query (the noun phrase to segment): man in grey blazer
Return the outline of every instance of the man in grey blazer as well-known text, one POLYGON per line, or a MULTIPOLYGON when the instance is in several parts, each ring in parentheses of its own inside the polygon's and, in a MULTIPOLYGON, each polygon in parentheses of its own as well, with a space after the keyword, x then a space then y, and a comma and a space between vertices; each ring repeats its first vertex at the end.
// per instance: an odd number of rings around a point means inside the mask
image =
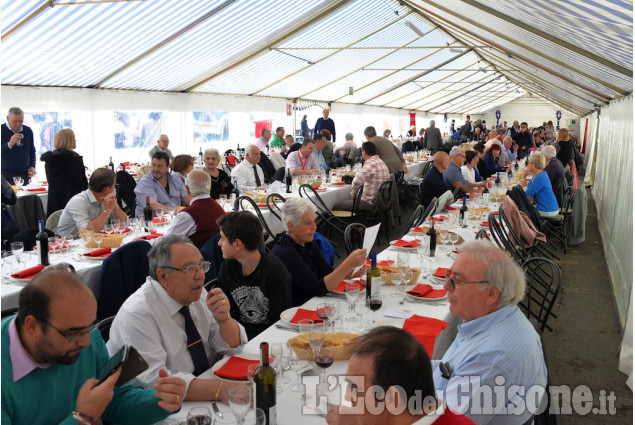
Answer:
POLYGON ((431 119, 430 126, 425 131, 423 143, 425 149, 429 149, 431 152, 433 154, 440 150, 443 144, 443 140, 439 129, 435 127, 435 121, 431 119))

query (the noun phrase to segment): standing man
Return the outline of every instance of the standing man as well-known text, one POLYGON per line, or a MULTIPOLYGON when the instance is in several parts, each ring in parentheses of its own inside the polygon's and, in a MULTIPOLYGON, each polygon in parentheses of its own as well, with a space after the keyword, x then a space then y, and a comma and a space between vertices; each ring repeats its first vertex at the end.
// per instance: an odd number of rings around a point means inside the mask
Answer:
POLYGON ((118 206, 114 192, 115 188, 116 177, 115 173, 111 170, 103 168, 99 168, 94 171, 89 180, 87 189, 72 197, 66 205, 60 217, 57 229, 57 233, 62 234, 77 234, 78 229, 88 229, 92 228, 95 231, 100 231, 109 219, 115 220, 125 221, 127 217, 126 213, 118 206))
POLYGON ((319 174, 319 165, 315 158, 312 154, 315 148, 315 141, 310 138, 305 138, 299 150, 291 153, 287 156, 285 168, 286 168, 286 173, 293 176, 315 174, 319 174))
POLYGON ((252 187, 254 188, 263 186, 265 183, 265 177, 262 168, 258 165, 261 158, 260 154, 261 152, 257 146, 253 144, 248 144, 245 149, 245 160, 232 169, 231 175, 232 181, 236 181, 241 192, 245 190, 246 187, 252 187))
POLYGON ((167 374, 164 368, 153 370, 153 378, 158 384, 152 389, 138 389, 129 384, 114 386, 121 373, 120 369, 101 383, 95 379, 101 367, 107 363, 109 356, 102 338, 94 324, 97 314, 97 303, 92 293, 76 274, 60 270, 48 270, 38 274, 20 293, 18 314, 3 320, 1 328, 2 337, 2 424, 17 424, 53 423, 58 424, 87 424, 105 421, 121 424, 151 424, 162 420, 181 407, 186 386, 182 379, 167 374))
POLYGON ((270 148, 281 148, 285 146, 285 143, 283 139, 285 134, 285 131, 283 127, 277 127, 274 134, 269 143, 270 148))
POLYGON ((24 114, 20 108, 16 107, 11 107, 8 112, 7 118, 7 122, 1 126, 1 142, 2 146, 1 161, 1 174, 8 180, 10 184, 14 184, 13 177, 20 177, 24 180, 24 184, 28 184, 28 179, 36 174, 35 167, 36 158, 33 133, 30 127, 23 126, 24 114))
POLYGON ((167 148, 170 142, 168 136, 164 134, 161 134, 159 139, 157 140, 157 144, 149 151, 149 155, 151 159, 156 152, 165 152, 168 156, 171 163, 174 158, 172 152, 167 148))
POLYGON ((265 128, 261 130, 261 136, 257 141, 257 146, 259 150, 265 153, 266 153, 266 149, 271 138, 271 132, 269 129, 265 128))
POLYGON ((329 130, 332 136, 332 141, 335 145, 336 138, 335 125, 333 119, 329 117, 330 112, 328 108, 323 108, 323 118, 318 118, 318 119, 313 130, 313 136, 320 132, 324 129, 329 130))
POLYGON ((199 378, 200 374, 209 369, 222 355, 240 352, 247 339, 244 328, 231 317, 227 297, 220 288, 212 288, 208 293, 203 286, 210 263, 204 261, 199 250, 183 235, 172 234, 161 238, 149 252, 149 275, 145 283, 124 302, 113 321, 107 346, 111 354, 124 345, 133 345, 149 365, 148 369, 133 379, 132 383, 136 386, 151 388, 156 384, 157 371, 164 368, 185 381, 185 401, 218 400, 228 403, 228 389, 241 384, 221 381, 217 379, 199 378))
POLYGON ((431 119, 430 125, 425 131, 423 141, 423 145, 424 149, 429 149, 433 155, 434 154, 441 149, 443 144, 443 140, 439 129, 435 127, 435 121, 431 119))
POLYGON ((259 220, 253 213, 246 211, 228 213, 218 220, 221 236, 218 244, 222 250, 224 260, 218 273, 218 287, 229 296, 230 313, 245 329, 250 340, 277 321, 283 311, 291 306, 291 276, 280 259, 258 249, 263 229, 259 220))
POLYGON ((165 209, 169 206, 175 206, 188 205, 189 201, 188 194, 183 181, 178 177, 172 175, 169 171, 169 158, 166 152, 157 152, 152 156, 151 173, 144 176, 140 179, 134 190, 136 197, 136 204, 135 213, 136 217, 143 217, 143 209, 146 203, 146 197, 150 196, 150 205, 154 210, 161 209, 165 209))
POLYGON ((519 159, 523 158, 529 154, 529 149, 534 148, 535 146, 533 138, 531 131, 528 130, 528 126, 526 122, 521 122, 519 131, 512 136, 512 139, 517 143, 518 147, 518 157, 519 159))
POLYGON ((468 116, 466 120, 464 125, 460 127, 459 131, 460 137, 460 141, 463 142, 470 140, 472 131, 471 122, 469 116, 468 116))
POLYGON ((407 174, 409 171, 406 165, 401 151, 395 145, 395 144, 384 138, 377 135, 375 128, 370 126, 364 130, 364 134, 367 140, 375 145, 378 157, 384 162, 388 168, 389 172, 394 174, 398 171, 402 170, 407 174))

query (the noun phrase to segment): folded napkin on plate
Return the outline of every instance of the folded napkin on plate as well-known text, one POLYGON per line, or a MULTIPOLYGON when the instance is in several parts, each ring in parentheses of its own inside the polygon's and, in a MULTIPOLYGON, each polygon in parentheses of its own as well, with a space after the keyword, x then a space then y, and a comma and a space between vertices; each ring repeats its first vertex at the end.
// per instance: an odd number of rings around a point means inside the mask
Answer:
POLYGON ((47 190, 47 189, 43 187, 38 187, 40 188, 27 188, 26 190, 29 192, 43 192, 47 190))
POLYGON ((288 321, 291 323, 298 324, 300 320, 307 319, 312 320, 316 323, 320 323, 324 321, 316 314, 318 313, 314 310, 310 310, 298 308, 296 313, 293 318, 288 321))
POLYGON ((152 221, 154 223, 163 223, 167 222, 167 220, 166 218, 162 218, 154 217, 152 221))
POLYGON ((163 234, 157 233, 152 233, 150 234, 144 235, 139 238, 145 240, 150 240, 163 236, 163 234))
POLYGON ((45 268, 46 267, 42 265, 38 265, 38 266, 31 267, 13 274, 12 273, 11 277, 19 279, 28 279, 32 278, 45 268))
POLYGON ((448 326, 447 322, 441 320, 415 315, 405 320, 402 329, 403 329, 411 333, 426 350, 429 356, 432 357, 436 338, 441 332, 444 329, 448 326))
POLYGON ((457 210, 457 208, 450 206, 448 206, 444 208, 448 211, 452 211, 457 210))
POLYGON ((406 241, 399 239, 400 240, 395 241, 393 245, 394 246, 399 247, 416 248, 418 245, 419 240, 406 241))
POLYGON ((423 298, 427 298, 431 299, 444 297, 446 295, 447 291, 444 289, 437 290, 433 289, 431 285, 423 284, 418 284, 411 290, 406 293, 416 297, 423 298))
POLYGON ((363 285, 362 285, 360 280, 355 280, 357 281, 350 282, 342 281, 338 286, 333 289, 333 292, 345 292, 346 285, 349 284, 357 284, 361 291, 363 289, 363 285))
POLYGON ((110 255, 112 251, 112 247, 103 247, 105 248, 100 248, 89 252, 84 254, 84 256, 97 258, 95 257, 106 257, 110 255))
POLYGON ((440 278, 445 278, 446 276, 446 272, 448 272, 451 270, 448 268, 439 267, 434 273, 433 276, 440 278))
POLYGON ((418 226, 416 226, 413 230, 414 233, 427 233, 423 230, 424 229, 418 226))
POLYGON ((332 185, 337 186, 341 185, 345 185, 346 182, 344 181, 339 181, 341 182, 333 183, 332 184, 332 185))
POLYGON ((262 208, 266 208, 267 206, 267 204, 265 203, 259 203, 258 202, 257 207, 262 208))
POLYGON ((250 365, 261 363, 257 360, 251 360, 235 356, 231 356, 225 364, 220 368, 214 372, 214 375, 226 379, 244 380, 244 381, 248 380, 247 372, 250 365))
MULTIPOLYGON (((382 267, 388 267, 395 263, 394 262, 393 260, 384 260, 377 262, 377 266, 382 267)), ((372 261, 368 260, 366 262, 367 265, 370 265, 372 261)))

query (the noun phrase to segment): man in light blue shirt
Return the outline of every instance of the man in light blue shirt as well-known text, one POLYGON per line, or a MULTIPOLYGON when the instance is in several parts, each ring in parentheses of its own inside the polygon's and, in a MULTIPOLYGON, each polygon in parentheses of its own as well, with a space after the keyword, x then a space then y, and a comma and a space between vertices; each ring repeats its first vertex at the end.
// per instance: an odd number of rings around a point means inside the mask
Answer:
POLYGON ((517 152, 517 148, 512 152, 513 139, 511 137, 507 136, 503 139, 503 143, 502 152, 506 155, 510 162, 514 162, 517 158, 518 153, 517 152))
POLYGON ((451 312, 466 322, 458 326, 456 338, 441 360, 432 362, 435 387, 450 408, 469 417, 477 424, 524 424, 532 415, 531 402, 525 403, 525 397, 540 400, 547 384, 547 369, 544 361, 540 337, 517 305, 525 294, 525 277, 521 268, 504 252, 487 241, 478 240, 465 243, 459 249, 459 254, 443 287, 448 291, 451 312))
POLYGON ((447 169, 443 171, 443 179, 448 188, 453 191, 458 187, 460 187, 463 193, 468 193, 473 190, 473 189, 483 185, 483 182, 473 183, 467 182, 463 176, 461 168, 465 161, 465 152, 461 147, 455 146, 450 150, 450 162, 447 169))
POLYGON ((156 152, 152 158, 152 169, 151 173, 144 176, 140 179, 134 191, 136 195, 136 202, 135 213, 136 217, 143 217, 143 210, 146 204, 146 198, 149 197, 150 205, 153 210, 161 209, 165 209, 169 206, 189 205, 189 197, 183 181, 179 178, 171 175, 169 172, 169 156, 164 152, 156 152))
POLYGON ((313 156, 316 160, 318 164, 320 169, 324 171, 329 169, 326 163, 326 161, 323 155, 323 151, 326 146, 326 140, 322 134, 318 133, 315 138, 315 148, 312 153, 313 156))

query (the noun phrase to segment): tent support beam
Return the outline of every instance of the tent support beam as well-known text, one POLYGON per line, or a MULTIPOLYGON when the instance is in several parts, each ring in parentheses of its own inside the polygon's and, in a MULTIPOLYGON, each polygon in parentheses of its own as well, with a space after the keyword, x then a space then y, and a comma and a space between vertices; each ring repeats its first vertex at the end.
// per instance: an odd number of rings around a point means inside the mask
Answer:
MULTIPOLYGON (((452 102, 464 96, 464 94, 460 94, 451 98, 451 99, 444 102, 440 104, 435 106, 435 108, 438 108, 442 106, 452 102)), ((488 81, 484 83, 474 88, 477 89, 478 89, 490 83, 492 81, 488 81)), ((426 110, 426 112, 430 112, 430 110, 426 110)))
POLYGON ((0 39, 3 41, 13 33, 18 30, 24 25, 35 18, 41 13, 48 7, 52 7, 55 0, 46 0, 39 6, 29 14, 4 33, 2 35, 0 39))

